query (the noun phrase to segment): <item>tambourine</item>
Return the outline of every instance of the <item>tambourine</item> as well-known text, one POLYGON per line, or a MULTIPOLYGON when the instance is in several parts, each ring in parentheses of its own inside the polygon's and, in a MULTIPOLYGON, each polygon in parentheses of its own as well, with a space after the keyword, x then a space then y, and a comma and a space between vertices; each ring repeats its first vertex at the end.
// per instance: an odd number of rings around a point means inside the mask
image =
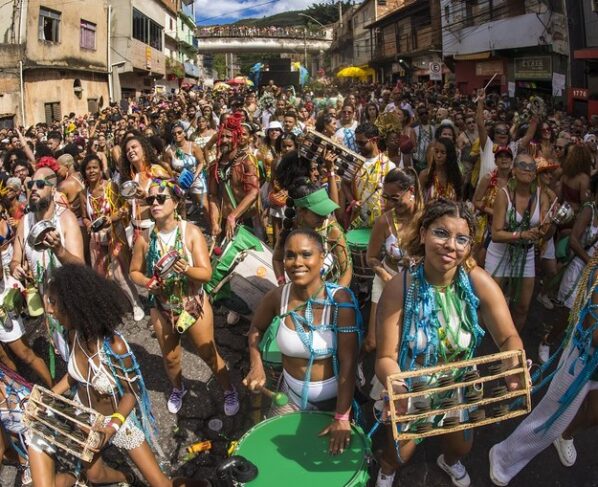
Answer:
POLYGON ((154 267, 154 273, 147 285, 148 289, 155 281, 160 281, 165 279, 173 272, 173 268, 175 264, 179 261, 181 257, 177 250, 171 250, 158 260, 154 267))
POLYGON ((135 198, 139 185, 136 181, 127 181, 123 182, 120 186, 120 195, 125 199, 131 199, 135 198))
POLYGON ((563 202, 552 218, 552 221, 556 224, 561 226, 570 223, 573 219, 575 215, 574 210, 568 202, 563 202))
POLYGON ((30 230, 27 239, 28 244, 35 250, 40 251, 46 248, 43 242, 47 234, 52 231, 56 231, 56 228, 51 220, 42 220, 33 225, 33 226, 30 230))
POLYGON ((106 216, 102 216, 98 218, 91 222, 90 228, 93 233, 98 232, 103 229, 106 225, 108 220, 106 216))

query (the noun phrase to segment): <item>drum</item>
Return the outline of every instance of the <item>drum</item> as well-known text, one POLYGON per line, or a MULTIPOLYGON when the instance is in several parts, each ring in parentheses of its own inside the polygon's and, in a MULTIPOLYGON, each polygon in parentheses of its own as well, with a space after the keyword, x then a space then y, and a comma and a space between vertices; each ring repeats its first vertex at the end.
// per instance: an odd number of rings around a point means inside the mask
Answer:
POLYGON ((21 406, 21 401, 30 395, 32 385, 15 372, 0 363, 0 420, 4 428, 9 432, 16 435, 22 435, 27 430, 23 421, 23 410, 21 406))
POLYGON ((252 481, 242 485, 254 487, 269 487, 282 484, 286 487, 324 486, 337 487, 365 487, 369 479, 368 467, 370 458, 370 440, 358 426, 353 426, 350 446, 341 455, 333 456, 328 452, 329 436, 319 437, 318 434, 331 423, 332 415, 324 412, 296 412, 265 420, 248 431, 239 441, 235 454, 244 457, 258 467, 258 476, 252 481))
POLYGON ((371 234, 371 228, 360 228, 351 230, 346 235, 347 244, 351 255, 353 267, 353 275, 358 278, 365 279, 374 279, 374 271, 367 265, 367 250, 371 234))
POLYGON ((154 274, 150 280, 148 287, 156 280, 161 280, 165 279, 173 272, 173 268, 176 263, 180 260, 180 255, 177 250, 171 250, 161 257, 155 265, 154 268, 154 274))
POLYGON ((136 181, 131 180, 123 182, 120 186, 120 195, 125 199, 134 199, 138 189, 139 185, 136 181))
POLYGON ((272 250, 243 226, 239 226, 233 240, 226 245, 221 255, 214 257, 212 264, 213 271, 212 279, 203 287, 211 297, 212 301, 217 302, 229 309, 250 318, 266 293, 278 285, 272 266, 272 250))
POLYGON ((28 244, 34 249, 38 251, 44 250, 45 246, 43 245, 43 241, 45 237, 50 231, 54 231, 56 229, 53 222, 50 220, 41 220, 32 226, 29 232, 27 239, 28 244))

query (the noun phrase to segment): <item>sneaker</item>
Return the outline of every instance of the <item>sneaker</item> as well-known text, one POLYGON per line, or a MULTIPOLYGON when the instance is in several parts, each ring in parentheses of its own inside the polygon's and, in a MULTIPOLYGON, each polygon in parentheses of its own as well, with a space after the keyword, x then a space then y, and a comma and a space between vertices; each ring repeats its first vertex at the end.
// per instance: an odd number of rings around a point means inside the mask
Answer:
POLYGON ((394 471, 392 474, 388 475, 384 474, 380 468, 377 478, 376 482, 375 487, 392 487, 394 481, 395 475, 394 471))
POLYGON ((167 404, 168 411, 172 414, 177 414, 180 410, 182 406, 183 398, 187 394, 187 390, 183 385, 181 389, 173 388, 169 398, 167 404))
POLYGON ((494 470, 493 452, 496 447, 497 446, 494 446, 490 449, 489 454, 489 464, 490 466, 489 471, 489 475, 492 482, 495 486, 504 487, 508 486, 509 482, 507 481, 503 481, 499 480, 494 470))
POLYGON ((437 458, 437 465, 451 477, 452 484, 457 487, 469 487, 471 483, 470 478, 464 466, 460 462, 456 462, 454 465, 450 466, 445 462, 443 453, 437 458))
POLYGON ((134 321, 139 322, 137 321, 141 321, 145 316, 145 313, 143 308, 137 305, 133 305, 133 313, 134 321))
POLYGON ((547 362, 548 362, 550 355, 550 345, 546 344, 543 340, 539 345, 538 350, 538 354, 540 363, 543 364, 547 362))
POLYGON ((237 414, 240 408, 240 402, 239 404, 238 393, 234 387, 230 390, 224 392, 224 411, 226 416, 233 416, 237 414))
POLYGON ((239 314, 233 311, 229 311, 226 317, 226 321, 228 325, 233 325, 239 322, 240 318, 239 314))
POLYGON ((540 293, 538 293, 536 298, 538 302, 544 306, 547 310, 552 310, 554 309, 554 305, 552 301, 547 295, 540 293))
POLYGON ((573 439, 568 440, 563 438, 560 435, 553 443, 557 451, 559 458, 564 467, 569 467, 573 466, 576 461, 577 453, 574 444, 573 439))

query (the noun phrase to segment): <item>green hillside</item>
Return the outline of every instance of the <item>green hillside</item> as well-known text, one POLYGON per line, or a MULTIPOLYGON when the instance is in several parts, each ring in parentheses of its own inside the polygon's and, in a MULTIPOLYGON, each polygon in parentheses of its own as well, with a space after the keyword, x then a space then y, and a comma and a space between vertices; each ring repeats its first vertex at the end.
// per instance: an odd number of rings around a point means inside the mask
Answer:
POLYGON ((300 25, 305 25, 306 19, 300 16, 298 14, 304 11, 290 11, 288 12, 284 12, 259 19, 254 19, 252 18, 239 20, 236 24, 239 25, 248 25, 258 27, 278 26, 282 27, 300 25))

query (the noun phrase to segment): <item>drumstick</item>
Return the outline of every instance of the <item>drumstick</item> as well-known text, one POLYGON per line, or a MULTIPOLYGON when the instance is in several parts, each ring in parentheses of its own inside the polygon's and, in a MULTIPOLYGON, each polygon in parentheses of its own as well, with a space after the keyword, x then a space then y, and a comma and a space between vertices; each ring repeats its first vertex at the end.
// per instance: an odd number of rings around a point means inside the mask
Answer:
MULTIPOLYGON (((484 93, 488 87, 496 77, 498 74, 499 73, 495 73, 490 80, 484 87, 484 89, 483 87, 484 93)), ((475 103, 477 103, 478 99, 478 97, 477 97, 472 101, 475 103)))
POLYGON ((270 398, 275 405, 280 407, 288 404, 289 400, 288 396, 284 393, 280 392, 274 392, 270 390, 264 386, 260 386, 258 389, 261 393, 270 398))
POLYGON ((549 218, 555 206, 558 202, 558 198, 555 198, 548 211, 542 221, 540 225, 541 226, 542 226, 546 223, 546 219, 549 218))

